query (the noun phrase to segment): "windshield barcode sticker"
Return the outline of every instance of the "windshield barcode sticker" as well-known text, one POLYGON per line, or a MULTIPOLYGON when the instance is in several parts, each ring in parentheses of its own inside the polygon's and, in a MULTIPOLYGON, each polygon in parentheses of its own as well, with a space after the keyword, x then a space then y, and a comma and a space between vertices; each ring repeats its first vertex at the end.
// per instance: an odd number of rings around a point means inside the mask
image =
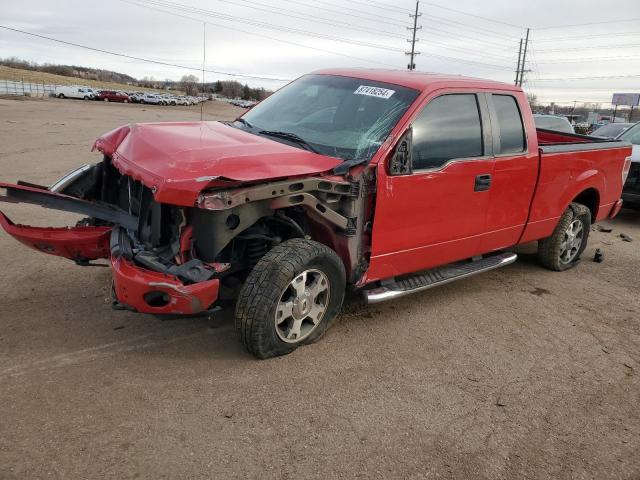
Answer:
POLYGON ((394 90, 376 87, 371 86, 361 85, 354 92, 354 94, 371 96, 386 99, 390 98, 395 92, 394 90))

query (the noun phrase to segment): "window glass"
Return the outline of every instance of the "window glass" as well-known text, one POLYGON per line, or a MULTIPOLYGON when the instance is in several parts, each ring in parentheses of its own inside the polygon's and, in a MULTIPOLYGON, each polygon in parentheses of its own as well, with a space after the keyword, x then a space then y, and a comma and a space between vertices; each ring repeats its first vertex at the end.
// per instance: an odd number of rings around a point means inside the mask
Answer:
POLYGON ((525 140, 524 129, 521 116, 515 98, 509 95, 492 95, 493 101, 497 115, 499 129, 500 143, 500 150, 499 154, 505 154, 522 152, 525 148, 525 140))
POLYGON ((639 123, 627 130, 624 134, 619 137, 621 140, 629 142, 635 145, 640 145, 640 123, 639 123))
MULTIPOLYGON (((331 75, 313 74, 304 76, 279 90, 243 115, 244 123, 235 121, 234 126, 258 135, 265 131, 276 131, 295 135, 322 154, 349 160, 370 160, 407 109, 420 94, 417 90, 377 81, 331 75)), ((267 137, 274 141, 284 141, 274 136, 267 137)))
POLYGON ((478 157, 483 155, 483 149, 482 130, 477 100, 475 94, 453 94, 438 97, 432 100, 422 111, 413 124, 413 149, 412 156, 414 169, 438 168, 451 159, 461 158, 478 157))

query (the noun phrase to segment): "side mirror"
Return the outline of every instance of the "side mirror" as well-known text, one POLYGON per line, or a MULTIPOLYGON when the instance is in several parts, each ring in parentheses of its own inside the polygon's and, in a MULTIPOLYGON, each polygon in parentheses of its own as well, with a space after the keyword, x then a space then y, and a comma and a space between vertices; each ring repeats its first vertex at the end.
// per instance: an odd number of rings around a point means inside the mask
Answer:
POLYGON ((396 147, 389 163, 389 174, 393 176, 411 174, 412 154, 411 156, 412 148, 412 131, 411 127, 401 138, 396 147))

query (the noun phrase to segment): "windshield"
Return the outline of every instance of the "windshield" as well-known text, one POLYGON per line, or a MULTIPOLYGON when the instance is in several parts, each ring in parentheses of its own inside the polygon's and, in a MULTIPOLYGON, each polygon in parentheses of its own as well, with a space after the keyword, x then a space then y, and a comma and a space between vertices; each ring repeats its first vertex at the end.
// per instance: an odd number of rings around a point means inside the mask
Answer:
POLYGON ((625 133, 620 136, 620 140, 626 141, 636 145, 640 145, 640 123, 637 123, 632 127, 628 129, 625 133))
POLYGON ((611 123, 612 124, 605 125, 597 129, 592 132, 592 136, 607 138, 613 138, 617 136, 628 128, 629 128, 630 124, 620 123, 619 124, 611 123))
MULTIPOLYGON (((319 153, 348 160, 369 160, 384 141, 391 130, 419 94, 416 90, 376 81, 329 75, 307 75, 281 89, 242 116, 243 122, 235 122, 234 126, 259 134, 264 131, 292 134, 319 153)), ((273 140, 286 142, 298 146, 290 138, 270 136, 273 140)))

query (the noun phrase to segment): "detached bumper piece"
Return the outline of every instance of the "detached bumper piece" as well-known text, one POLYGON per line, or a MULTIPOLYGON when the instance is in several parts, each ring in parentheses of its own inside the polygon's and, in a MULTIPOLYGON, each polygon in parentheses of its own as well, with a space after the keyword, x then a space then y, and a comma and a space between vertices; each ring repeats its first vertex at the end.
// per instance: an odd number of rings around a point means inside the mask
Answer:
POLYGON ((122 257, 115 258, 111 257, 111 261, 115 295, 118 302, 138 312, 156 314, 181 314, 188 315, 201 313, 209 309, 218 297, 220 279, 214 279, 189 285, 185 284, 173 276, 144 269, 136 266, 130 261, 122 257))
POLYGON ((41 252, 70 259, 81 265, 86 265, 88 261, 103 258, 109 258, 109 240, 111 227, 63 227, 59 228, 45 227, 37 227, 15 224, 5 215, 0 211, 0 226, 9 234, 17 240, 27 246, 41 252))
POLYGON ((219 278, 213 278, 217 271, 196 259, 177 265, 158 255, 146 250, 137 251, 132 245, 126 231, 119 227, 114 227, 111 234, 110 245, 111 260, 115 298, 122 306, 141 313, 193 315, 207 311, 217 299, 220 283, 219 278))

